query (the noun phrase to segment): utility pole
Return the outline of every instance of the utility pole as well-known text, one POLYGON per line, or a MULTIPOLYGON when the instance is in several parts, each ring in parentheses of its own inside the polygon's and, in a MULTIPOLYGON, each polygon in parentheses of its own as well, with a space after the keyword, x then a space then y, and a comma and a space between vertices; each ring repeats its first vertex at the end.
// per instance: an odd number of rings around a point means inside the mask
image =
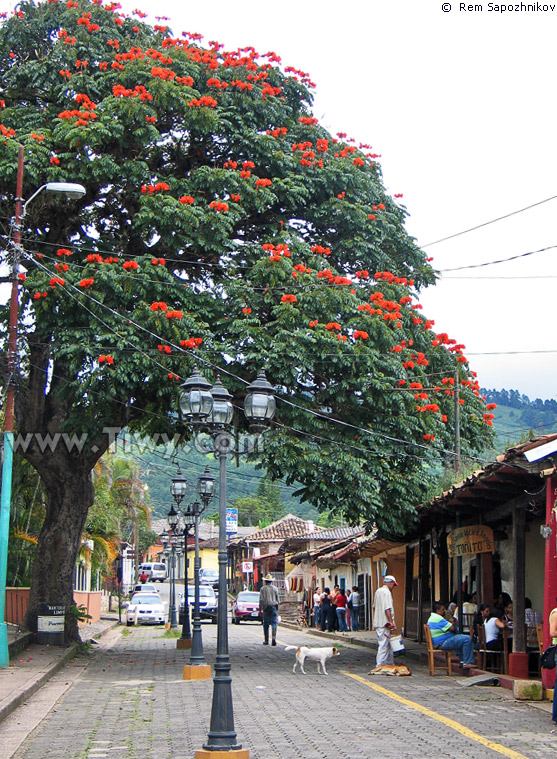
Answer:
POLYGON ((15 378, 17 367, 18 282, 18 273, 21 243, 21 221, 23 205, 22 191, 23 185, 24 149, 20 143, 18 153, 15 217, 13 243, 13 253, 11 277, 12 283, 9 314, 7 366, 8 370, 3 441, 2 479, 0 501, 0 667, 9 667, 9 654, 6 622, 5 617, 6 589, 10 512, 13 464, 15 400, 15 378))

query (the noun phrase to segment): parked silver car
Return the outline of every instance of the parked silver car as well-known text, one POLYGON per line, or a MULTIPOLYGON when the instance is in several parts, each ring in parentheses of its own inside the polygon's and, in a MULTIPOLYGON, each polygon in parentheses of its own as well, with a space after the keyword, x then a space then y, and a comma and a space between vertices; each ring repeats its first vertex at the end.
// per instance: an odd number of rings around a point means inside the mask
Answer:
POLYGON ((136 624, 165 624, 166 618, 166 608, 165 604, 157 593, 137 592, 133 597, 128 604, 126 614, 127 627, 136 624))

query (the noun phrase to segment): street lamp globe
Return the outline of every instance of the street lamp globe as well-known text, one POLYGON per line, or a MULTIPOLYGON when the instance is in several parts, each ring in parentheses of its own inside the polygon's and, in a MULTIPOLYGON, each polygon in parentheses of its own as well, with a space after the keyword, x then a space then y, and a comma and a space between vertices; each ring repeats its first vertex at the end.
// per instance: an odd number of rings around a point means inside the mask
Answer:
POLYGON ((182 391, 179 398, 179 410, 181 418, 191 424, 195 425, 199 425, 203 423, 211 412, 213 405, 213 397, 211 393, 211 386, 210 382, 200 375, 197 366, 194 366, 192 374, 182 385, 182 391))
POLYGON ((168 546, 169 539, 169 535, 168 532, 165 530, 161 533, 160 537, 160 541, 164 549, 168 546))
POLYGON ((209 500, 213 497, 215 480, 210 473, 208 467, 206 467, 202 475, 198 479, 198 486, 197 488, 200 495, 203 500, 209 500))
POLYGON ((186 495, 188 486, 187 481, 183 476, 179 468, 176 476, 172 479, 171 484, 170 490, 173 497, 178 507, 186 495))
POLYGON ((222 384, 218 376, 217 380, 211 390, 213 401, 212 411, 207 418, 207 423, 210 428, 214 430, 223 430, 229 427, 232 422, 234 410, 232 402, 232 396, 222 384))
MULTIPOLYGON (((173 533, 178 523, 179 516, 175 509, 174 510, 174 505, 172 505, 168 514, 167 518, 169 526, 173 533)), ((172 538, 176 536, 172 535, 171 536, 169 541, 172 545, 172 538)), ((174 544, 175 546, 175 541, 174 544)))
POLYGON ((267 427, 274 417, 276 411, 275 388, 270 384, 266 378, 264 370, 261 370, 256 379, 252 384, 248 386, 244 402, 244 413, 252 431, 257 432, 263 431, 267 427))

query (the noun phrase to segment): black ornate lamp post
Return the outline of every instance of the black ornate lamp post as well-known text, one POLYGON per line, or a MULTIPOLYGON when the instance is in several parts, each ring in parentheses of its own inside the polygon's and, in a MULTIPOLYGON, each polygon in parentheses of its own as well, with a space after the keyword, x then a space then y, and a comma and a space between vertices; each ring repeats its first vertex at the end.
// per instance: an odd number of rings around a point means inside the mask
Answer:
POLYGON ((168 541, 168 546, 165 551, 170 564, 170 597, 168 622, 171 629, 177 628, 176 613, 175 578, 175 561, 177 541, 177 537, 174 531, 177 523, 177 515, 172 506, 168 516, 168 520, 171 531, 168 541))
POLYGON ((199 520, 200 516, 206 508, 213 495, 214 479, 210 474, 207 466, 205 470, 198 480, 198 491, 204 505, 194 502, 190 507, 194 522, 195 555, 194 564, 194 603, 192 644, 189 665, 185 665, 183 671, 183 678, 187 680, 211 679, 211 667, 205 663, 203 650, 202 631, 199 603, 199 576, 200 568, 199 545, 199 520))
MULTIPOLYGON (((181 649, 190 648, 192 644, 191 626, 189 606, 188 583, 188 567, 187 546, 188 524, 186 523, 183 534, 184 536, 184 563, 185 567, 184 588, 184 602, 181 637, 177 641, 177 648, 181 649)), ((187 493, 188 486, 187 481, 183 476, 179 467, 177 474, 172 480, 170 489, 172 496, 179 510, 181 504, 187 493)), ((179 514, 172 506, 171 513, 174 512, 173 518, 174 522, 174 529, 177 534, 177 529, 179 518, 179 514)))
MULTIPOLYGON (((227 623, 227 582, 226 573, 228 561, 226 530, 226 465, 228 453, 231 452, 233 439, 229 431, 233 418, 232 397, 218 378, 209 392, 210 385, 195 368, 191 377, 184 383, 179 402, 181 416, 193 426, 206 426, 214 441, 215 454, 219 461, 219 584, 217 646, 210 727, 207 741, 201 751, 196 752, 197 759, 206 759, 214 752, 233 751, 235 759, 247 759, 250 753, 237 742, 234 726, 227 623)), ((256 381, 247 388, 244 411, 253 432, 261 433, 274 417, 275 407, 274 389, 266 380, 264 372, 260 372, 256 381)))

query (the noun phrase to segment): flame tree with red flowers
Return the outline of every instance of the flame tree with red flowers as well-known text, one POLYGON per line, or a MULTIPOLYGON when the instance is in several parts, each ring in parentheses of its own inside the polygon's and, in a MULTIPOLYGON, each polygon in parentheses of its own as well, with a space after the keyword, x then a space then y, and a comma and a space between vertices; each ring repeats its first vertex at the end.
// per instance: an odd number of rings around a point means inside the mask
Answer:
MULTIPOLYGON (((227 387, 237 396, 262 365, 278 390, 278 415, 258 461, 271 477, 299 484, 299 495, 319 508, 341 511, 350 522, 376 524, 384 534, 400 534, 435 481, 438 464, 452 461, 456 396, 459 402, 462 455, 481 453, 490 438, 491 419, 461 347, 420 312, 419 290, 435 283, 435 271, 404 229, 405 209, 383 187, 380 167, 370 147, 327 132, 311 112, 313 85, 306 73, 282 65, 275 52, 260 54, 250 47, 231 51, 193 35, 143 23, 140 11, 124 17, 117 4, 101 5, 100 0, 50 0, 37 5, 25 1, 1 23, 0 36, 0 232, 9 251, 7 219, 14 213, 18 145, 25 149, 24 199, 49 180, 83 183, 86 197, 70 204, 42 193, 29 206, 22 232, 19 363, 16 404, 18 450, 39 472, 48 496, 47 513, 39 539, 26 625, 32 627, 40 600, 71 603, 73 570, 85 519, 93 498, 90 472, 119 429, 126 427, 146 435, 174 430, 179 386, 196 364, 210 381, 225 366, 227 387)), ((76 624, 68 622, 67 638, 78 636, 76 624)))

